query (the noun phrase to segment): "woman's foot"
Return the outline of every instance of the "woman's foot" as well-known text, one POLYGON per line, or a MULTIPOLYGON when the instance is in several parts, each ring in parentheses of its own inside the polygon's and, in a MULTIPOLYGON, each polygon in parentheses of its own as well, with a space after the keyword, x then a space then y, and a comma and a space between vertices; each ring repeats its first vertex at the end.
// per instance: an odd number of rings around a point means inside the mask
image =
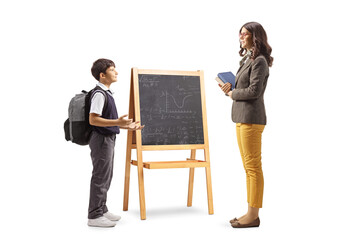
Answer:
POLYGON ((244 216, 245 218, 247 214, 243 215, 243 216, 239 218, 235 218, 231 220, 230 219, 230 223, 233 223, 239 221, 239 220, 244 218, 244 216))
POLYGON ((239 226, 236 227, 241 227, 249 225, 257 225, 257 223, 260 224, 259 217, 259 208, 248 206, 248 210, 247 214, 243 215, 243 216, 237 219, 235 218, 231 220, 230 221, 230 222, 234 228, 234 224, 239 226))
POLYGON ((244 215, 243 217, 239 218, 237 222, 238 222, 242 225, 246 225, 251 223, 255 221, 258 217, 259 216, 252 216, 248 214, 244 215))
POLYGON ((230 225, 234 228, 246 228, 255 227, 259 227, 260 223, 260 219, 258 218, 257 218, 251 222, 245 223, 244 219, 236 222, 234 222, 230 225), (244 223, 239 223, 242 221, 244 223))

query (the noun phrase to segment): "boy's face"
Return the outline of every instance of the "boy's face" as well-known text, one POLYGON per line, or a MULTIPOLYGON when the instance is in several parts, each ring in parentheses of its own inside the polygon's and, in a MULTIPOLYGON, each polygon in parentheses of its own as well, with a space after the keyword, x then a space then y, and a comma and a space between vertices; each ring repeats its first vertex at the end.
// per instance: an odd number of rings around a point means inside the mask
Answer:
POLYGON ((118 73, 115 68, 116 67, 110 66, 106 71, 106 73, 101 75, 103 76, 102 79, 104 81, 108 84, 110 84, 117 81, 117 77, 118 73))

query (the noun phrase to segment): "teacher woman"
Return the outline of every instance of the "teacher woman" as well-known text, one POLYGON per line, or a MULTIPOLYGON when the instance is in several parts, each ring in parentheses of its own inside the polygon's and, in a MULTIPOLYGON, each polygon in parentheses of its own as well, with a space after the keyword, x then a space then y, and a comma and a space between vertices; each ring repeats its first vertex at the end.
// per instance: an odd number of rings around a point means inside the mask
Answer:
POLYGON ((235 88, 232 91, 230 83, 225 84, 221 89, 233 100, 232 111, 232 121, 236 123, 236 131, 238 144, 246 175, 248 211, 244 216, 230 220, 232 227, 237 228, 257 227, 260 225, 259 212, 259 208, 262 208, 264 183, 261 160, 261 141, 262 133, 266 124, 266 115, 264 103, 264 95, 269 75, 269 69, 272 65, 273 59, 271 56, 272 48, 268 45, 266 32, 260 24, 256 22, 249 22, 242 26, 239 33, 240 47, 239 55, 243 57, 240 62, 240 66, 236 76, 235 88))

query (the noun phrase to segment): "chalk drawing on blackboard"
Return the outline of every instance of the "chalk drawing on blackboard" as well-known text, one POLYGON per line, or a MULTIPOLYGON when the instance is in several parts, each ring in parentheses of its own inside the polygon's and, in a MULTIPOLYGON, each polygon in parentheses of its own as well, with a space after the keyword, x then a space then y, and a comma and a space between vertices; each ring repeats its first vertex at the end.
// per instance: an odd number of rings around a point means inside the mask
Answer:
POLYGON ((177 101, 174 96, 165 91, 165 94, 163 91, 162 94, 160 97, 165 97, 165 112, 168 113, 192 113, 192 111, 190 110, 179 110, 177 109, 182 109, 184 108, 186 99, 191 97, 194 95, 187 95, 177 102, 177 101))

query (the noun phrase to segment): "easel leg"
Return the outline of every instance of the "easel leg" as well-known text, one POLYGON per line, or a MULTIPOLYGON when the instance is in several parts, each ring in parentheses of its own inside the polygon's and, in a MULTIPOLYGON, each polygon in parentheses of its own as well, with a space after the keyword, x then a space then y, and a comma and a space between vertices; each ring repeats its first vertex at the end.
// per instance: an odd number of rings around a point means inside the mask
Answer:
POLYGON ((127 145, 126 158, 125 174, 124 193, 123 207, 123 211, 127 211, 128 209, 129 194, 130 180, 131 156, 131 150, 132 136, 132 132, 128 131, 127 145))
MULTIPOLYGON (((124 190, 123 211, 127 211, 128 209, 129 193, 130 181, 131 155, 132 151, 133 133, 132 131, 128 131, 127 134, 127 139, 126 160, 125 173, 124 190)), ((129 110, 129 118, 134 118, 134 96, 133 79, 133 75, 131 71, 130 89, 129 110)))
MULTIPOLYGON (((194 172, 195 168, 190 168, 189 173, 189 180, 188 193, 188 197, 187 206, 190 207, 192 206, 193 192, 194 175, 194 172)), ((190 159, 195 159, 196 151, 194 148, 192 151, 191 149, 191 154, 190 159)))
MULTIPOLYGON (((207 191, 208 203, 208 210, 209 214, 213 214, 214 213, 213 206, 212 186, 211 180, 211 176, 210 165, 209 166, 205 168, 206 172, 207 191)), ((204 150, 205 157, 205 161, 210 161, 209 154, 209 150, 207 149, 204 150)))
POLYGON ((143 168, 142 151, 137 150, 137 155, 138 167, 137 165, 138 173, 139 192, 140 210, 141 221, 146 219, 146 213, 145 200, 144 181, 143 168))

